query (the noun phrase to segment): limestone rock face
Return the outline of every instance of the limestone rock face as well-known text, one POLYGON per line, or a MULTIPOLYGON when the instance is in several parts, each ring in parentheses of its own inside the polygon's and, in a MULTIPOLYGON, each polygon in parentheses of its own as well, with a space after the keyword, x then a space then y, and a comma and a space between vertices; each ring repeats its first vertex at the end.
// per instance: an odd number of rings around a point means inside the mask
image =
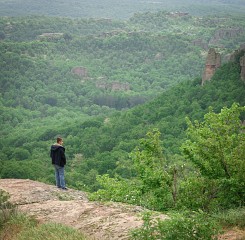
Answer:
POLYGON ((235 50, 232 54, 228 55, 227 59, 229 60, 227 61, 235 62, 236 61, 236 57, 239 53, 239 50, 235 50))
POLYGON ((210 39, 209 44, 210 45, 219 45, 220 40, 225 39, 231 39, 242 34, 244 30, 241 28, 232 28, 228 29, 219 29, 215 32, 214 36, 210 39))
POLYGON ((242 43, 240 46, 239 50, 242 51, 240 50, 245 50, 245 43, 242 43))
POLYGON ((221 58, 220 54, 215 51, 215 49, 211 48, 208 53, 206 61, 205 69, 202 78, 202 85, 207 81, 209 81, 212 77, 217 69, 221 66, 221 58))
POLYGON ((241 81, 242 79, 245 83, 245 44, 242 44, 239 49, 234 51, 230 56, 229 61, 239 63, 240 61, 241 73, 240 71, 241 81))
POLYGON ((244 56, 240 58, 241 73, 241 78, 244 82, 245 80, 245 54, 244 56))
POLYGON ((239 49, 235 50, 232 54, 227 55, 227 61, 235 62, 236 61, 238 57, 243 55, 243 51, 245 54, 245 43, 241 44, 239 49))

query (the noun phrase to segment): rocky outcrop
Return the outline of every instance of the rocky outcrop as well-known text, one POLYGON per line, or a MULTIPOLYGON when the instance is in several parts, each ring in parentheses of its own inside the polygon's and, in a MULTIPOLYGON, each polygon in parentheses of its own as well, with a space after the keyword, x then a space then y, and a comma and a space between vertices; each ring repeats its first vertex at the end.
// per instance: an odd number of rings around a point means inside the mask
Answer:
POLYGON ((44 33, 40 35, 39 34, 38 39, 42 41, 43 40, 58 40, 62 38, 63 38, 64 34, 65 33, 44 33))
POLYGON ((239 49, 234 51, 233 53, 229 55, 229 61, 233 62, 238 63, 240 64, 241 70, 240 75, 242 80, 245 81, 245 44, 242 44, 239 49))
POLYGON ((236 37, 244 32, 245 31, 241 28, 232 28, 228 29, 220 29, 216 30, 216 31, 213 36, 210 40, 209 43, 209 45, 217 45, 219 44, 220 40, 225 39, 231 39, 235 37, 236 37))
MULTIPOLYGON (((18 206, 18 210, 36 218, 40 223, 53 222, 63 224, 79 230, 92 239, 109 240, 124 240, 129 239, 129 231, 142 225, 142 221, 139 215, 140 213, 145 211, 142 207, 129 205, 120 203, 106 203, 92 202, 88 200, 85 193, 80 191, 69 189, 68 191, 60 190, 54 186, 30 180, 18 179, 0 179, 0 188, 10 194, 10 201, 18 206)), ((158 214, 161 219, 169 218, 166 215, 158 214)))
POLYGON ((214 48, 211 48, 208 52, 208 54, 206 60, 205 69, 202 78, 202 84, 203 86, 205 82, 210 80, 214 74, 217 69, 221 66, 221 58, 220 54, 216 52, 214 48))
POLYGON ((240 57, 244 55, 242 54, 245 53, 245 44, 241 44, 240 48, 236 50, 232 53, 228 55, 227 55, 226 59, 228 60, 226 61, 237 62, 235 61, 239 60, 240 57))
POLYGON ((241 45, 239 51, 240 49, 240 53, 244 55, 240 58, 240 60, 241 74, 241 78, 245 83, 245 43, 241 45))
POLYGON ((239 54, 239 50, 235 50, 232 54, 228 54, 226 58, 225 56, 225 59, 226 61, 235 62, 238 54, 239 54))
MULTIPOLYGON (((216 52, 214 48, 211 48, 209 51, 207 56, 205 69, 202 78, 202 85, 204 85, 206 81, 210 80, 214 74, 218 67, 219 68, 221 65, 221 58, 220 54, 216 52)), ((245 44, 242 44, 239 49, 235 50, 232 54, 226 55, 225 59, 228 61, 233 62, 237 64, 240 64, 241 72, 240 71, 241 80, 245 82, 245 44)))
POLYGON ((241 73, 241 78, 244 82, 245 80, 245 54, 244 56, 240 58, 241 73))
POLYGON ((88 72, 87 68, 83 67, 74 67, 71 71, 72 73, 81 77, 86 77, 84 78, 88 77, 88 72))

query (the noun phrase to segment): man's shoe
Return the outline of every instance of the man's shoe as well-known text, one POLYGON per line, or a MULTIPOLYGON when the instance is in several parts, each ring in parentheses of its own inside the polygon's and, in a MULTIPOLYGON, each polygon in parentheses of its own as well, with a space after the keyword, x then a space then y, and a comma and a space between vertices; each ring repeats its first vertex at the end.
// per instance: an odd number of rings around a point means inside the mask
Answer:
POLYGON ((68 190, 68 188, 64 187, 65 188, 60 188, 63 190, 68 190))

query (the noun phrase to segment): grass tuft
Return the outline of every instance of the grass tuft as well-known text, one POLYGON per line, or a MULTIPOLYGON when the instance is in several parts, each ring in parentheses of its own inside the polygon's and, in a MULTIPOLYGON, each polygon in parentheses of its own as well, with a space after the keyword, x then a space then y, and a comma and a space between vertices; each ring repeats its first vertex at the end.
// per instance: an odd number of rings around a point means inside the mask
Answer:
POLYGON ((10 219, 5 223, 3 228, 0 234, 0 239, 9 240, 65 240, 88 240, 88 237, 87 237, 77 230, 70 227, 55 223, 49 223, 41 224, 35 219, 26 215, 19 213, 17 213, 12 215, 10 219))
POLYGON ((220 223, 222 226, 226 228, 233 227, 245 228, 245 207, 242 208, 232 209, 225 211, 219 213, 213 216, 220 222, 220 223))
POLYGON ((87 239, 83 234, 76 230, 66 226, 60 224, 54 223, 46 223, 48 224, 43 224, 27 229, 26 229, 19 234, 17 240, 65 240, 63 239, 70 240, 85 240, 87 239))

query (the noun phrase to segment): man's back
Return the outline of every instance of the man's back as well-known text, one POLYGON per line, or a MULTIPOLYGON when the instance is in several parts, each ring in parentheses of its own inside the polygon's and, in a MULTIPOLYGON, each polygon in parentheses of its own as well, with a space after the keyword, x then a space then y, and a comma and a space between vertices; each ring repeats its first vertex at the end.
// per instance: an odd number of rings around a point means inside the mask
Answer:
POLYGON ((66 165, 65 149, 63 146, 57 143, 51 146, 50 155, 50 156, 52 160, 52 164, 58 165, 59 166, 64 167, 65 163, 66 165))

